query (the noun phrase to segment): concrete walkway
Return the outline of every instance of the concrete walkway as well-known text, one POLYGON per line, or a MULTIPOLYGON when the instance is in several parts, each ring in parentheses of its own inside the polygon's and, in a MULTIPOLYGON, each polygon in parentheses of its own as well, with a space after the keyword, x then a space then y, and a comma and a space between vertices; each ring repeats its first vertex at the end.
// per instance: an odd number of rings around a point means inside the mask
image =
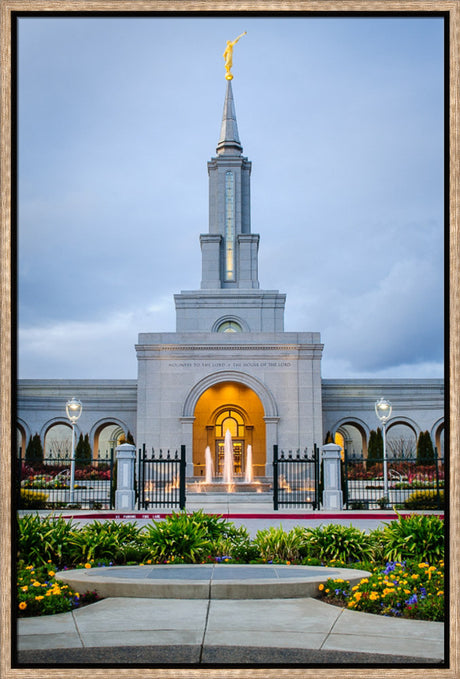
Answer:
POLYGON ((444 655, 443 624, 423 621, 413 621, 370 615, 329 605, 312 598, 240 600, 191 599, 108 598, 73 612, 36 618, 27 618, 18 620, 18 662, 27 666, 53 663, 76 664, 84 663, 173 664, 290 664, 403 663, 442 663, 444 655))

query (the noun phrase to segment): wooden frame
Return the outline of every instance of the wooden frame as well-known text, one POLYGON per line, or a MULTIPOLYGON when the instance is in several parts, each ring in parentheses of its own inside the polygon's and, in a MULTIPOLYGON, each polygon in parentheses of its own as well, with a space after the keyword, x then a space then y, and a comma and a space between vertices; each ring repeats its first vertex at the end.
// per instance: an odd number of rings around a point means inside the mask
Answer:
POLYGON ((459 372, 460 274, 459 263, 460 251, 458 218, 459 200, 459 19, 460 6, 458 0, 330 0, 276 0, 272 1, 204 0, 0 0, 1 14, 1 137, 2 141, 1 164, 1 313, 0 358, 1 412, 0 505, 2 521, 1 544, 1 614, 2 650, 0 674, 5 678, 48 677, 148 677, 183 679, 217 677, 221 679, 287 677, 291 679, 311 677, 343 678, 350 677, 418 677, 421 669, 361 668, 349 669, 333 668, 315 669, 295 668, 199 669, 118 669, 114 668, 22 669, 11 668, 10 647, 11 632, 10 589, 11 562, 8 556, 11 542, 10 443, 12 435, 12 412, 11 387, 13 378, 11 356, 11 334, 13 317, 11 305, 11 146, 11 31, 12 13, 19 11, 78 11, 133 12, 164 11, 168 12, 187 11, 194 13, 213 10, 226 12, 260 10, 282 13, 293 11, 310 12, 447 12, 450 20, 450 252, 449 256, 450 274, 450 361, 449 365, 450 449, 455 457, 451 460, 450 511, 450 635, 451 665, 449 669, 424 669, 429 677, 459 677, 458 651, 460 644, 458 633, 459 549, 459 489, 460 411, 459 372))

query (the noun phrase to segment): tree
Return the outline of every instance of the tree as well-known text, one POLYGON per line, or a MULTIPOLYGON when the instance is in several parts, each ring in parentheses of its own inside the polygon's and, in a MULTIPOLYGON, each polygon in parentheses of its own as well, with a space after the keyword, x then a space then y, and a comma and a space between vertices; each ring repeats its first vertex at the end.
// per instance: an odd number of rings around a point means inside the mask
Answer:
POLYGON ((79 467, 83 467, 91 464, 92 458, 92 452, 91 447, 89 441, 89 436, 87 433, 84 438, 81 433, 75 450, 75 455, 76 465, 79 467))
POLYGON ((387 441, 387 449, 391 456, 402 459, 407 458, 413 458, 414 454, 414 440, 409 437, 400 436, 399 438, 393 438, 387 441))
POLYGON ((369 465, 371 465, 383 462, 383 436, 380 427, 376 430, 371 430, 369 438, 368 447, 368 455, 367 459, 369 465))
POLYGON ((334 443, 334 441, 332 435, 330 431, 328 431, 325 438, 325 444, 334 443))
POLYGON ((416 462, 417 465, 426 465, 433 464, 435 459, 435 454, 433 444, 429 432, 425 431, 420 433, 417 443, 416 462))
POLYGON ((26 461, 31 462, 43 462, 44 454, 42 445, 39 434, 37 433, 31 437, 28 443, 26 450, 25 457, 26 461))

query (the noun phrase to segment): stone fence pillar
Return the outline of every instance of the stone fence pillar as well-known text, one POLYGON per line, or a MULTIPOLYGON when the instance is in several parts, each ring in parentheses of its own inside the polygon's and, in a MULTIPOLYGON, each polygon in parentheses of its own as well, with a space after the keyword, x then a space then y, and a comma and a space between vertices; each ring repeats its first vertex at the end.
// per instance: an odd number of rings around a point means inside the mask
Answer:
POLYGON ((341 485, 341 454, 340 456, 341 446, 331 443, 323 446, 322 449, 323 473, 323 498, 322 496, 323 509, 334 510, 343 510, 343 495, 341 485))
POLYGON ((135 510, 134 470, 136 455, 136 449, 134 445, 125 443, 116 447, 117 473, 117 488, 115 494, 115 509, 130 511, 135 510))

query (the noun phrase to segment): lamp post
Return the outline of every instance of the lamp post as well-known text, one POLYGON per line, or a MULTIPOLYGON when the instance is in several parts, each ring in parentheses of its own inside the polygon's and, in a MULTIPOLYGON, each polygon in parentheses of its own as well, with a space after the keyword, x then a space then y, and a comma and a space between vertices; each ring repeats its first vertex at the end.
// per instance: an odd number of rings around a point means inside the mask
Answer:
POLYGON ((73 398, 66 403, 66 410, 67 416, 71 423, 72 427, 72 437, 71 460, 70 492, 69 502, 73 504, 74 498, 75 470, 75 424, 81 415, 82 411, 82 405, 80 401, 74 398, 73 398))
POLYGON ((390 402, 382 398, 380 398, 375 404, 375 411, 378 418, 382 424, 383 434, 383 466, 384 488, 384 498, 388 501, 388 477, 387 466, 386 443, 386 424, 391 416, 392 406, 390 402))

